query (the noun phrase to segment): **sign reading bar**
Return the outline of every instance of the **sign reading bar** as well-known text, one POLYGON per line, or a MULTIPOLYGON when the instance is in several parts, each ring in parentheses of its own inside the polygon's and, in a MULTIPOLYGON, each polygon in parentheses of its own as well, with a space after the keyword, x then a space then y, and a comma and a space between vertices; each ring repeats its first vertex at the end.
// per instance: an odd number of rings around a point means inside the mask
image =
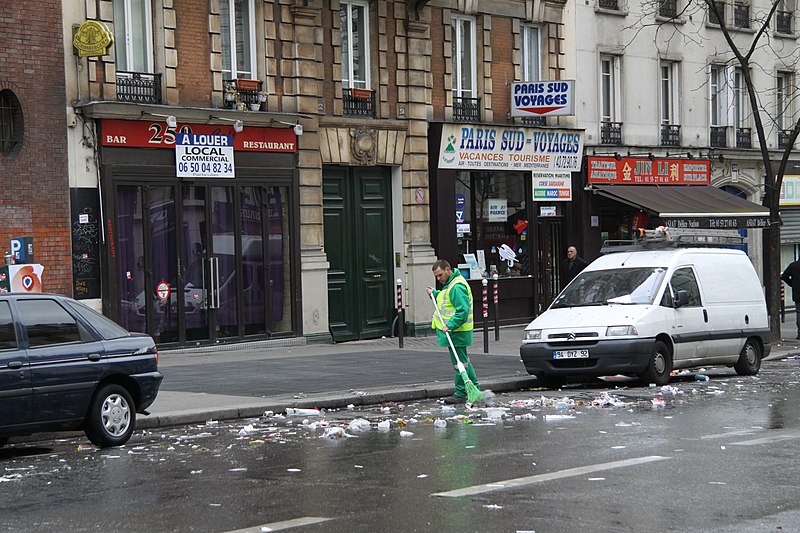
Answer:
POLYGON ((215 177, 230 178, 235 177, 234 168, 234 158, 233 137, 228 135, 192 134, 178 133, 175 147, 176 175, 181 178, 211 178, 215 177))
POLYGON ((516 82, 512 83, 511 108, 511 117, 574 115, 574 80, 562 80, 560 81, 550 81, 516 82))
POLYGON ((656 159, 623 157, 618 160, 613 157, 588 157, 588 183, 594 183, 617 184, 698 185, 706 185, 710 183, 710 161, 689 159, 656 159))
POLYGON ((582 132, 556 129, 544 129, 445 124, 442 129, 442 133, 439 162, 439 168, 447 168, 465 170, 511 170, 580 171, 583 146, 582 132))
POLYGON ((571 174, 562 172, 545 172, 533 171, 533 201, 571 201, 572 197, 571 174))
POLYGON ((674 217, 662 217, 661 219, 663 224, 671 228, 692 229, 728 229, 732 230, 741 229, 746 229, 765 228, 769 226, 769 217, 767 213, 762 217, 674 217))
POLYGON ((102 119, 101 124, 101 141, 103 146, 150 148, 174 148, 177 134, 196 134, 227 135, 233 137, 233 147, 234 151, 279 152, 291 153, 296 152, 297 137, 292 128, 279 128, 245 127, 243 131, 236 133, 231 125, 189 124, 178 124, 176 128, 171 128, 164 122, 151 122, 110 119, 102 119))

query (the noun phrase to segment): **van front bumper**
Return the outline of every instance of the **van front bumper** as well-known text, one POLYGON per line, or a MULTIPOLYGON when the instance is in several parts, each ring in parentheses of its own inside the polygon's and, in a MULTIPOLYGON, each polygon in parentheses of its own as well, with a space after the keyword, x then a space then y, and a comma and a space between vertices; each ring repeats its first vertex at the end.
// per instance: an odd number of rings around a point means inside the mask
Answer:
POLYGON ((520 355, 528 373, 532 375, 577 376, 599 376, 621 374, 638 374, 643 373, 649 362, 655 340, 651 338, 603 340, 584 344, 576 343, 565 346, 560 343, 556 345, 548 343, 523 343, 520 348, 520 355), (579 359, 554 359, 554 352, 559 350, 588 350, 590 357, 579 359))

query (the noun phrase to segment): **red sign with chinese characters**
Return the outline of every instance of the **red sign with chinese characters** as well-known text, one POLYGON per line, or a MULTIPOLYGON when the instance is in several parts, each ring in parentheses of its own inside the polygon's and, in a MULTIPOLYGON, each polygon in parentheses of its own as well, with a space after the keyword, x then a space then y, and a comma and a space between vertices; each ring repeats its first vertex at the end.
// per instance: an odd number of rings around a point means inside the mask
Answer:
POLYGON ((622 157, 618 160, 613 157, 588 157, 588 182, 599 184, 647 184, 670 185, 706 185, 710 183, 710 161, 706 160, 682 159, 658 159, 622 157))
POLYGON ((119 147, 152 148, 174 148, 177 133, 232 135, 234 139, 234 151, 277 152, 292 153, 297 151, 297 137, 292 128, 244 127, 243 131, 236 133, 232 125, 184 124, 179 123, 176 128, 171 128, 164 122, 152 122, 111 119, 102 119, 101 124, 101 142, 102 146, 119 147))

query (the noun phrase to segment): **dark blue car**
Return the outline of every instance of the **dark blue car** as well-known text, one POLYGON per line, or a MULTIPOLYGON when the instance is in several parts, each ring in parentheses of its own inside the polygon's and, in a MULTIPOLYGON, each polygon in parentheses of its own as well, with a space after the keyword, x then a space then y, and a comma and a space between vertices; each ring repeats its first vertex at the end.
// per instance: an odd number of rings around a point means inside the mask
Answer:
POLYGON ((156 397, 162 378, 158 370, 158 355, 153 339, 146 334, 130 333, 109 319, 76 301, 59 295, 10 293, 0 295, 0 447, 12 436, 47 431, 82 429, 93 443, 102 447, 123 445, 134 432, 136 413, 145 413, 156 397))

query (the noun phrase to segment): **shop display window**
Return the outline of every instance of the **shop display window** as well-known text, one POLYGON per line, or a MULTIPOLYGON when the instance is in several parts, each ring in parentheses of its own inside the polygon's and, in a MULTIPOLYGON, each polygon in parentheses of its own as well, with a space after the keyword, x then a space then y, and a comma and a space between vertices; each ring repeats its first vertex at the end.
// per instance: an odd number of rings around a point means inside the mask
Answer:
POLYGON ((528 217, 526 200, 530 195, 530 173, 500 172, 457 172, 455 185, 456 201, 456 230, 460 267, 475 262, 479 263, 478 269, 471 269, 471 279, 483 275, 492 276, 495 272, 501 277, 527 276, 531 274, 528 217))

